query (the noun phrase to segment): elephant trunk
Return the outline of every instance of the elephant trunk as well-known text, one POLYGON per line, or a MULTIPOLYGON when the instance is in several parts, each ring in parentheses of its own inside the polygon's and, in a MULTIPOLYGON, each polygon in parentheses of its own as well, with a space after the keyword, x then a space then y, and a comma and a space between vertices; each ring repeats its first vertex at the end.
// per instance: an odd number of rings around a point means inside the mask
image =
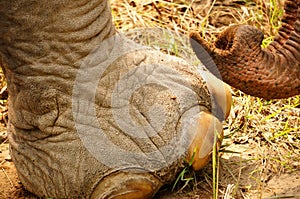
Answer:
MULTIPOLYGON (((220 74, 223 81, 247 94, 268 99, 284 98, 300 94, 300 4, 300 0, 294 1, 285 1, 285 14, 282 20, 282 26, 274 40, 265 50, 260 47, 264 36, 261 31, 253 27, 245 25, 235 25, 228 28, 220 34, 216 42, 212 46, 203 40, 197 33, 192 33, 190 37, 202 45, 212 58, 217 66, 220 74)), ((217 72, 208 64, 204 63, 211 72, 218 76, 217 72)))

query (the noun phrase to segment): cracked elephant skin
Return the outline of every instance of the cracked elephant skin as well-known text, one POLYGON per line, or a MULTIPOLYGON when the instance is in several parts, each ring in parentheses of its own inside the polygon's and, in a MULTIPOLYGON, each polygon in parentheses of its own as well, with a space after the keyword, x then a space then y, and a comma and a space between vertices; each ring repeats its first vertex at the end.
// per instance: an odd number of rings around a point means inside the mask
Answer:
POLYGON ((207 162, 213 147, 219 145, 222 137, 222 122, 229 114, 231 102, 230 90, 224 84, 200 66, 194 66, 183 60, 139 45, 119 34, 113 26, 109 3, 103 0, 80 0, 76 1, 14 0, 8 1, 0 0, 0 47, 1 65, 8 81, 9 103, 9 122, 8 126, 11 155, 16 166, 19 178, 25 188, 37 195, 56 198, 152 198, 162 185, 173 181, 185 162, 194 157, 193 166, 195 170, 201 169, 207 162))

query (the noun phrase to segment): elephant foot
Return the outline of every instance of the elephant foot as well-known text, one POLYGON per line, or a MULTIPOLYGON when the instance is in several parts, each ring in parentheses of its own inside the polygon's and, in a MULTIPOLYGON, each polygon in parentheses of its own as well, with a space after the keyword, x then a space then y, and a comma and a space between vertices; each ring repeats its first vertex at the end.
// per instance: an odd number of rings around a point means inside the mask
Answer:
POLYGON ((188 130, 194 137, 188 149, 188 160, 192 162, 192 166, 194 170, 199 170, 207 164, 210 159, 212 151, 214 146, 219 147, 223 138, 223 132, 222 123, 215 117, 211 113, 203 111, 198 115, 196 123, 190 126, 188 130))
POLYGON ((92 199, 137 199, 144 198, 142 199, 152 198, 162 185, 162 183, 156 178, 150 174, 146 173, 119 172, 119 173, 112 174, 104 178, 97 186, 91 196, 92 199))

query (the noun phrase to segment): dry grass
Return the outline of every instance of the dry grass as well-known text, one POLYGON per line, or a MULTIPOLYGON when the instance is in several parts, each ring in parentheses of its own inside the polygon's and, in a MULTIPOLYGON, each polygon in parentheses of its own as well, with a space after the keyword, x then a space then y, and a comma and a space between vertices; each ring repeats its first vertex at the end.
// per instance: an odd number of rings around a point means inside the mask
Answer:
MULTIPOLYGON (((294 173, 299 176, 300 164, 300 141, 299 137, 300 127, 300 96, 281 100, 272 100, 268 101, 246 95, 237 90, 233 89, 234 99, 231 114, 224 126, 226 136, 222 148, 219 171, 219 196, 223 198, 259 198, 272 196, 276 191, 276 195, 286 195, 288 192, 273 188, 269 184, 275 176, 281 176, 287 173, 294 173)), ((114 21, 118 29, 124 32, 134 29, 159 27, 165 29, 174 31, 175 41, 167 41, 170 36, 166 36, 161 32, 157 35, 157 31, 153 31, 151 42, 149 44, 149 35, 143 43, 158 49, 166 51, 194 62, 196 62, 187 44, 186 36, 192 31, 199 31, 208 42, 214 40, 218 33, 231 24, 249 24, 255 26, 263 31, 265 35, 263 46, 267 46, 280 27, 280 18, 283 12, 282 8, 283 2, 274 0, 220 0, 170 0, 166 1, 160 0, 131 1, 127 0, 112 0, 112 6, 114 21)), ((211 197, 213 185, 212 180, 212 168, 209 164, 205 169, 197 173, 185 169, 183 181, 177 184, 177 193, 172 195, 172 198, 201 198, 211 197)), ((281 187, 290 190, 294 189, 285 181, 281 187)), ((300 197, 296 192, 290 192, 292 198, 300 197)), ((159 194, 158 198, 163 197, 164 194, 159 194)), ((137 37, 131 35, 130 37, 136 39, 137 37)))
POLYGON ((211 0, 159 0, 155 1, 149 0, 138 0, 134 1, 124 0, 114 0, 111 2, 113 12, 114 22, 117 28, 123 31, 134 29, 134 28, 157 27, 168 29, 185 34, 192 31, 197 31, 202 32, 202 35, 209 40, 214 39, 215 35, 226 28, 230 24, 248 24, 253 25, 262 30, 266 35, 268 37, 275 34, 281 22, 277 19, 282 15, 282 3, 280 3, 275 0, 252 0, 225 0, 221 1, 211 0))

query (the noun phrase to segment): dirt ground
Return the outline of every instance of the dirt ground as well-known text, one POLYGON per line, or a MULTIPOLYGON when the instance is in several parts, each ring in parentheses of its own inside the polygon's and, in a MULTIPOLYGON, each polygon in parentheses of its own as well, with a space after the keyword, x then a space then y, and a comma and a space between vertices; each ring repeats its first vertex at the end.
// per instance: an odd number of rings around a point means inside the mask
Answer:
MULTIPOLYGON (((219 198, 250 199, 262 198, 266 199, 281 198, 300 198, 300 96, 282 100, 275 100, 267 101, 245 95, 233 89, 233 106, 230 116, 224 125, 225 138, 223 142, 223 149, 220 153, 219 166, 218 192, 219 198)), ((213 1, 209 0, 202 1, 198 0, 193 1, 193 6, 182 1, 137 1, 113 0, 112 5, 115 25, 120 29, 129 29, 143 27, 150 21, 157 23, 165 28, 176 29, 183 33, 190 31, 195 23, 200 21, 209 13, 206 37, 210 38, 225 26, 231 23, 247 23, 257 25, 257 21, 253 19, 252 13, 260 6, 262 10, 268 8, 268 4, 260 3, 263 1, 236 1, 232 0, 216 1, 212 10, 213 1), (180 20, 175 16, 185 16, 186 18, 180 20), (177 24, 190 27, 185 29, 177 24), (193 13, 188 13, 189 9, 193 9, 193 13), (169 19, 170 23, 164 24, 169 19)), ((0 109, 0 199, 32 199, 37 197, 25 190, 18 178, 14 164, 9 155, 9 146, 6 129, 7 115, 7 93, 5 89, 6 83, 1 73, 0 109)), ((199 172, 189 171, 185 179, 192 178, 187 185, 185 180, 181 180, 172 192, 172 184, 164 186, 158 193, 155 198, 159 199, 178 198, 185 199, 212 198, 212 167, 211 163, 199 172)), ((260 21, 260 28, 271 30, 264 33, 272 35, 272 30, 260 21)), ((278 7, 282 6, 282 2, 278 0, 278 7)))

